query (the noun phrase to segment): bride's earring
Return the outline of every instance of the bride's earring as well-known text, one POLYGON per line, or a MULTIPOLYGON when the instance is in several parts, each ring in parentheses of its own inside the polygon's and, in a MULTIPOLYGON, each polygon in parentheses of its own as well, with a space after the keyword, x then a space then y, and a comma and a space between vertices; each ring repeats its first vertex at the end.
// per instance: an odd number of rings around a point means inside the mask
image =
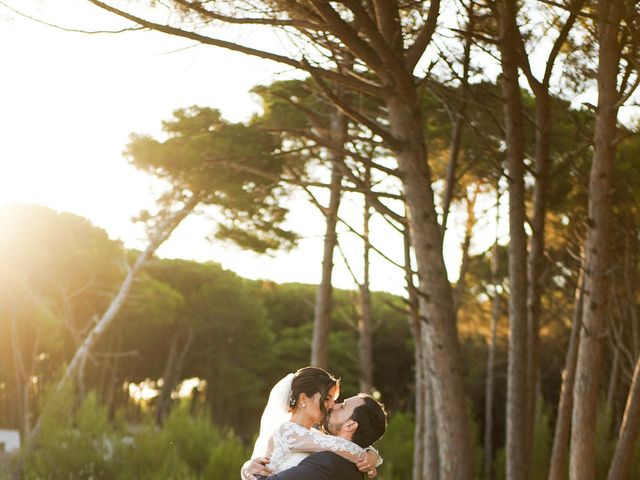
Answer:
POLYGON ((306 405, 304 402, 302 405, 302 408, 305 408, 306 406, 306 405))

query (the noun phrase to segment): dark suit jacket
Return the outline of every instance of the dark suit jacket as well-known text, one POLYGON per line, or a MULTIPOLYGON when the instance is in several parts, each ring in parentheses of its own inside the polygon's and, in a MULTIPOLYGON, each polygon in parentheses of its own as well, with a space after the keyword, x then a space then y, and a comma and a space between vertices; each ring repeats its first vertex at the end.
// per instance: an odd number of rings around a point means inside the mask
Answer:
POLYGON ((268 477, 258 477, 264 480, 362 480, 364 474, 357 469, 353 463, 332 452, 317 452, 310 455, 299 463, 297 466, 268 477))

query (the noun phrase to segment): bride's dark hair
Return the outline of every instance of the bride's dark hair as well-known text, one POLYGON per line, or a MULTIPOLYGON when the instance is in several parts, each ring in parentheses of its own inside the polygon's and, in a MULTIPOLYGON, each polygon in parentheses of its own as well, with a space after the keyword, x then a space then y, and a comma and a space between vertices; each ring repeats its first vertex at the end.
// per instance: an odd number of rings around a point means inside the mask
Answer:
POLYGON ((334 377, 323 369, 316 367, 305 367, 300 369, 296 372, 292 382, 291 393, 289 399, 289 410, 293 410, 297 406, 300 394, 303 393, 310 397, 317 393, 321 393, 320 400, 320 408, 324 419, 327 413, 324 402, 330 390, 335 386, 339 386, 340 380, 334 377))

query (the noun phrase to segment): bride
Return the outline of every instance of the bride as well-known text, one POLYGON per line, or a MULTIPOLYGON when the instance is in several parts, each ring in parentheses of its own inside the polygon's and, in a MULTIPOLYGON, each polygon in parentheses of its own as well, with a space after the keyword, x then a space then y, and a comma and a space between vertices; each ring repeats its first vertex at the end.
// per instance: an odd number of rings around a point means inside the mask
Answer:
MULTIPOLYGON (((252 459, 267 456, 270 460, 267 466, 274 474, 295 466, 310 453, 322 451, 331 451, 357 464, 358 468, 372 476, 376 475, 375 468, 381 464, 382 460, 376 451, 370 447, 365 449, 346 439, 324 434, 312 427, 322 424, 339 395, 339 381, 324 370, 316 367, 304 367, 294 374, 290 373, 277 383, 271 391, 267 405, 262 416, 260 433, 253 450, 252 459)), ((245 480, 250 480, 254 477, 243 469, 241 477, 245 480)))

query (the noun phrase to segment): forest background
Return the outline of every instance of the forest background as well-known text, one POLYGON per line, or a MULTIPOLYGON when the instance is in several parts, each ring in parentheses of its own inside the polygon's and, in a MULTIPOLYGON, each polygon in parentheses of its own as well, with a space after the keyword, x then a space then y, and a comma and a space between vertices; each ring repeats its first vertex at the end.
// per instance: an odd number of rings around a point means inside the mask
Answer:
POLYGON ((371 391, 389 407, 389 431, 380 445, 385 461, 379 478, 625 479, 640 473, 638 430, 640 419, 640 323, 637 312, 639 139, 633 112, 638 76, 638 2, 406 2, 402 1, 284 2, 88 2, 126 19, 125 28, 151 30, 283 64, 303 74, 260 84, 252 90, 263 108, 248 121, 232 122, 211 106, 186 106, 162 121, 162 134, 132 134, 124 154, 132 166, 162 181, 166 188, 154 208, 137 216, 150 238, 146 249, 129 250, 83 218, 37 206, 14 205, 2 207, 2 317, 0 400, 1 425, 21 430, 23 450, 4 459, 7 475, 13 478, 234 478, 248 454, 270 386, 285 373, 308 363, 326 367, 342 378, 345 392, 371 391), (287 220, 295 193, 304 195, 325 221, 322 250, 311 261, 323 264, 319 286, 242 279, 214 263, 164 259, 152 256, 187 216, 206 210, 217 240, 262 253, 292 248, 300 238, 296 224, 287 220), (389 263, 405 278, 405 295, 371 292, 373 258, 389 263), (224 25, 282 31, 278 45, 256 42, 255 37, 224 38, 224 25), (332 289, 333 264, 342 262, 353 278, 355 291, 332 289), (460 252, 455 267, 445 260, 444 245, 460 252))

